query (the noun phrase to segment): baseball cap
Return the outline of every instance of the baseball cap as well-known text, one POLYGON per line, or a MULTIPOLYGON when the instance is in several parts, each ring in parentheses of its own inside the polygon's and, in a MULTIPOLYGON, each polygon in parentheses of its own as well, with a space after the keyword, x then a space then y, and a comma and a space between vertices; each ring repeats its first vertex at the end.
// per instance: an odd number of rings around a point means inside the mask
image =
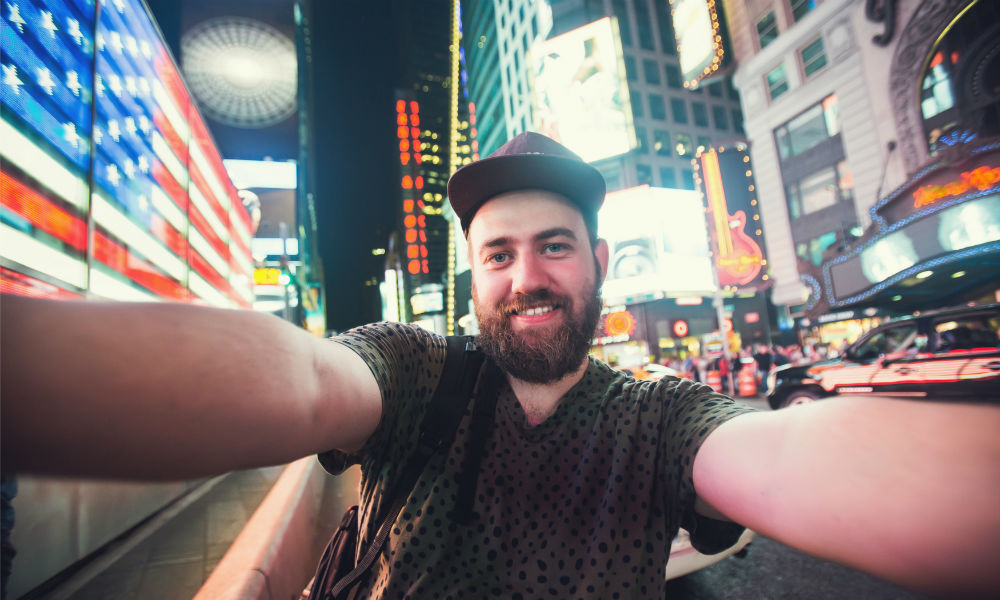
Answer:
POLYGON ((503 193, 525 189, 539 189, 561 194, 578 206, 588 222, 596 221, 596 214, 603 202, 606 190, 606 184, 600 172, 566 147, 546 136, 531 132, 525 132, 517 136, 499 148, 490 156, 462 167, 450 177, 447 187, 450 203, 461 222, 463 230, 467 229, 477 209, 488 200, 503 193))

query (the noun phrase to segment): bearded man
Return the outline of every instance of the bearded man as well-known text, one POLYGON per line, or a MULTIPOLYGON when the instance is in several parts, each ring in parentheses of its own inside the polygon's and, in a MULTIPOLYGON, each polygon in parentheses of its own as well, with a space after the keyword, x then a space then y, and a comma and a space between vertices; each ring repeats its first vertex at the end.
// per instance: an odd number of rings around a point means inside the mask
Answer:
MULTIPOLYGON (((689 379, 636 380, 587 355, 601 305, 598 292, 608 264, 608 245, 597 237, 596 216, 606 189, 601 173, 553 140, 529 132, 513 139, 490 157, 460 169, 449 182, 449 197, 468 240, 480 345, 499 375, 488 384, 495 400, 484 436, 476 439, 468 410, 451 445, 434 455, 423 470, 356 597, 385 598, 664 597, 664 570, 673 536, 683 525, 699 550, 715 552, 736 541, 744 525, 813 554, 860 568, 910 587, 957 597, 999 596, 995 551, 1000 525, 995 503, 1000 493, 1000 414, 995 407, 833 399, 789 410, 757 413, 689 379), (468 452, 481 448, 472 496, 458 494, 468 452)), ((361 464, 361 549, 371 543, 386 503, 419 439, 419 428, 440 375, 446 350, 443 338, 409 325, 387 322, 360 327, 325 343, 271 316, 190 306, 44 302, 9 298, 3 304, 3 457, 5 470, 142 478, 192 477, 290 460, 318 452, 325 468, 336 473, 351 464, 361 464), (50 364, 61 365, 62 377, 47 376, 50 364), (241 368, 218 368, 221 359, 241 368), (170 339, 169 352, 155 346, 170 339)))

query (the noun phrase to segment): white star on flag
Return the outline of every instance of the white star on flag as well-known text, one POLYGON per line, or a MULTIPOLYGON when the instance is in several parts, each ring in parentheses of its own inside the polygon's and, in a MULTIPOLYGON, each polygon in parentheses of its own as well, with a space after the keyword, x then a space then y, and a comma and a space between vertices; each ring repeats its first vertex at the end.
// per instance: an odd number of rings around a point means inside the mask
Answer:
POLYGON ((138 87, 141 93, 145 97, 149 97, 151 89, 148 79, 144 77, 138 77, 138 87))
POLYGON ((121 179, 121 176, 116 165, 112 164, 109 164, 106 171, 107 177, 113 186, 117 187, 121 179))
POLYGON ((112 0, 112 1, 119 13, 124 14, 125 8, 124 0, 112 0))
POLYGON ((103 96, 105 88, 102 76, 98 74, 95 77, 95 81, 94 88, 97 96, 99 97, 103 96))
POLYGON ((144 40, 140 40, 139 44, 140 46, 140 50, 143 56, 149 61, 152 57, 152 51, 151 46, 148 41, 144 40))
POLYGON ((102 34, 99 30, 96 36, 96 45, 98 52, 104 51, 106 46, 106 42, 102 34))
POLYGON ((80 28, 79 21, 72 18, 68 18, 67 21, 68 26, 67 31, 68 35, 70 35, 79 46, 82 46, 82 41, 84 36, 80 28))
POLYGON ((19 5, 16 4, 6 3, 9 13, 8 20, 17 27, 19 33, 24 33, 24 26, 26 22, 19 13, 19 5))
POLYGON ((120 137, 121 131, 117 120, 109 120, 107 126, 108 134, 112 137, 115 142, 120 142, 120 137))
POLYGON ((75 124, 71 122, 69 123, 64 123, 63 126, 64 139, 68 142, 75 148, 77 148, 81 139, 79 135, 77 134, 75 124))
POLYGON ((135 166, 134 162, 130 159, 125 159, 123 166, 123 170, 126 176, 130 179, 134 178, 135 170, 135 166))
POLYGON ((130 116, 124 118, 125 129, 128 133, 133 135, 136 133, 137 129, 136 123, 134 118, 130 116))
POLYGON ((137 198, 137 203, 141 211, 145 213, 149 212, 150 204, 148 198, 144 195, 139 195, 137 198))
POLYGON ((11 86, 15 95, 18 95, 20 91, 19 86, 24 85, 23 81, 19 79, 17 72, 17 67, 14 65, 2 65, 3 80, 3 84, 11 86))
POLYGON ((66 83, 67 88, 69 88, 75 96, 79 97, 82 86, 79 81, 79 77, 77 71, 71 70, 66 73, 67 76, 66 83))
POLYGON ((101 145, 103 140, 103 133, 100 128, 95 126, 93 132, 93 138, 95 145, 101 145))
POLYGON ((138 94, 138 90, 135 76, 125 76, 125 89, 132 97, 136 97, 138 94))
POLYGON ((121 54, 123 50, 124 45, 122 41, 120 33, 116 31, 112 31, 111 34, 110 44, 117 54, 121 54))
POLYGON ((48 68, 42 67, 40 68, 36 68, 36 72, 37 76, 36 80, 39 86, 45 89, 47 94, 52 95, 56 82, 51 78, 51 73, 48 68))
POLYGON ((138 122, 138 127, 144 134, 149 135, 151 128, 151 123, 146 115, 140 115, 138 122))
POLYGON ((44 29, 49 31, 52 38, 55 39, 55 33, 58 29, 54 22, 52 13, 48 11, 40 10, 41 20, 40 28, 44 29))
POLYGON ((148 159, 145 154, 140 154, 137 160, 139 170, 143 173, 148 173, 150 169, 150 164, 148 159))
POLYGON ((135 37, 128 35, 125 40, 125 46, 127 50, 131 57, 136 57, 139 51, 137 41, 135 37))
POLYGON ((123 89, 122 81, 120 76, 116 74, 109 75, 108 86, 116 96, 121 97, 123 89))

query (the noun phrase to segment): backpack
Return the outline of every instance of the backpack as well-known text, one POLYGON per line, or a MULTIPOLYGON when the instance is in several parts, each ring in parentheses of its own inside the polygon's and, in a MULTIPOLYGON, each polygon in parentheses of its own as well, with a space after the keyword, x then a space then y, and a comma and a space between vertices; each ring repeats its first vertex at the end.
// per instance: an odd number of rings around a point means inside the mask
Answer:
POLYGON ((496 403, 498 370, 494 367, 482 370, 484 357, 471 336, 448 336, 446 360, 440 379, 423 421, 417 449, 402 471, 402 478, 391 491, 392 504, 383 516, 376 535, 362 557, 355 563, 359 539, 358 506, 354 505, 345 512, 340 524, 322 554, 314 576, 300 596, 299 600, 340 600, 353 597, 361 577, 367 573, 385 542, 394 522, 431 455, 452 445, 457 428, 483 370, 484 382, 478 388, 486 391, 474 405, 472 419, 473 439, 479 444, 467 457, 463 466, 456 513, 452 518, 466 522, 470 516, 476 475, 496 403))

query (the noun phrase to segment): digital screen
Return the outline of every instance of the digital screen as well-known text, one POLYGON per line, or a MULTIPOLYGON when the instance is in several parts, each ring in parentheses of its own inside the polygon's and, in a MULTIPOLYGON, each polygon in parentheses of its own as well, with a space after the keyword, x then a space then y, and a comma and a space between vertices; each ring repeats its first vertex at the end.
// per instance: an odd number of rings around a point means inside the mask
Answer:
POLYGON ((3 195, 0 204, 0 283, 5 291, 63 297, 90 295, 117 300, 180 300, 229 307, 249 307, 252 299, 249 217, 238 200, 218 154, 143 4, 137 0, 111 2, 24 0, 3 3, 0 96, 4 110, 0 121, 3 195), (88 233, 88 213, 94 225, 88 233))
POLYGON ((714 288, 703 208, 697 192, 641 186, 608 194, 599 214, 599 236, 608 242, 610 255, 607 277, 602 288, 602 294, 606 302, 613 303, 648 294, 695 295, 711 293, 714 288))
POLYGON ((671 11, 678 52, 679 64, 686 86, 690 83, 694 83, 717 70, 721 62, 723 47, 721 41, 721 34, 715 7, 716 3, 709 0, 670 0, 671 11))
POLYGON ((534 68, 534 106, 538 131, 560 142, 589 162, 600 160, 625 153, 636 146, 632 114, 616 22, 608 17, 545 41, 532 53, 534 68))
POLYGON ((928 260, 947 253, 968 249, 986 243, 1000 241, 1000 195, 991 195, 958 204, 917 220, 881 237, 851 254, 848 258, 825 267, 828 274, 827 280, 832 284, 832 297, 841 299, 860 293, 876 284, 897 276, 928 260))

